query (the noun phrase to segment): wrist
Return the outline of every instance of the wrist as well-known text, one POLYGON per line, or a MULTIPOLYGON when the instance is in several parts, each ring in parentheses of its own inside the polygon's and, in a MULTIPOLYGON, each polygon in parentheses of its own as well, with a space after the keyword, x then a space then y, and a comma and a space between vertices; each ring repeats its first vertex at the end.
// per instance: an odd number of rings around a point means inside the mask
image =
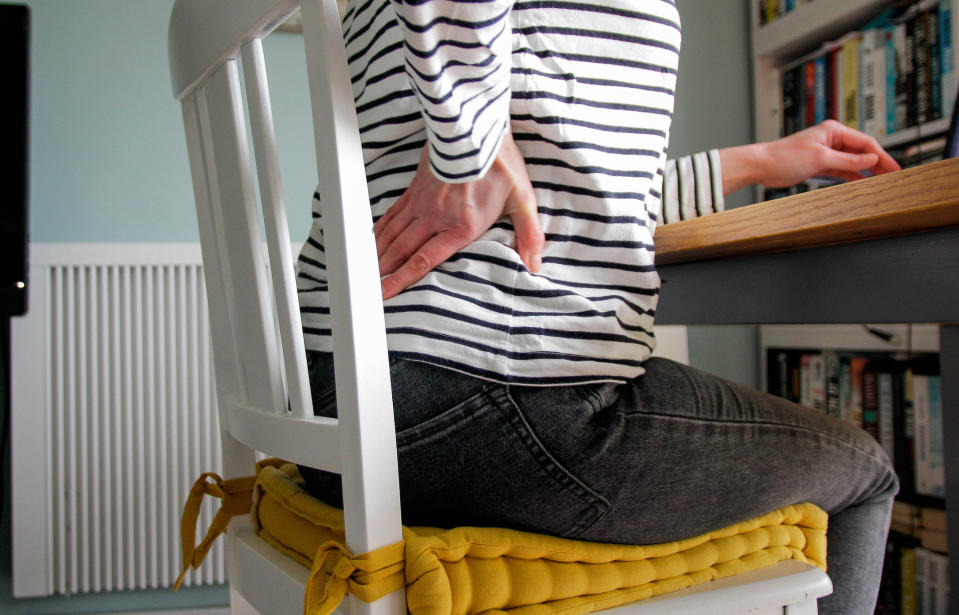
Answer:
POLYGON ((741 146, 719 149, 719 156, 722 169, 723 193, 726 196, 748 186, 762 182, 765 175, 767 156, 765 143, 756 143, 741 146))

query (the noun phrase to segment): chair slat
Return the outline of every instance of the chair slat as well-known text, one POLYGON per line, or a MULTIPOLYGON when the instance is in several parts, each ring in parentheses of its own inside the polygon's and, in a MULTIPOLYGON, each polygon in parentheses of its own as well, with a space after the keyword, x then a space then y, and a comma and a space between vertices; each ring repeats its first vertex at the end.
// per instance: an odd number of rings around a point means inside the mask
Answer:
POLYGON ((235 400, 220 400, 224 404, 231 435, 239 441, 256 450, 294 462, 342 474, 341 449, 338 421, 334 419, 319 417, 302 418, 271 414, 260 408, 235 400))
POLYGON ((278 323, 287 392, 293 415, 299 417, 311 417, 313 410, 305 358, 305 347, 294 275, 294 270, 285 203, 280 173, 273 120, 262 43, 258 38, 242 47, 244 75, 260 192, 272 281, 274 304, 278 323))
MULTIPOLYGON (((207 294, 209 331, 213 342, 214 362, 214 375, 218 396, 239 395, 241 390, 239 365, 233 341, 229 315, 230 311, 222 279, 222 268, 220 264, 220 252, 213 214, 211 178, 208 169, 207 159, 212 157, 212 150, 204 145, 204 133, 209 134, 201 127, 199 95, 195 93, 181 101, 186 135, 188 153, 192 174, 202 252, 205 265, 203 269, 207 294)), ((252 450, 237 446, 235 442, 228 434, 221 420, 221 445, 223 453, 223 472, 228 478, 247 475, 255 459, 252 450)))
MULTIPOLYGON (((211 75, 199 93, 201 129, 209 125, 209 140, 203 139, 213 155, 207 157, 207 173, 212 181, 211 199, 214 223, 220 242, 220 263, 227 302, 227 313, 232 331, 236 361, 240 367, 241 399, 259 407, 272 407, 277 411, 285 412, 286 402, 282 392, 273 325, 272 305, 268 298, 269 288, 264 279, 266 272, 261 247, 246 129, 242 114, 237 63, 231 59, 211 75)), ((222 316, 211 312, 211 320, 222 316)))
POLYGON ((356 444, 343 448, 343 467, 351 471, 344 476, 344 505, 354 523, 347 525, 347 543, 352 552, 363 553, 401 540, 397 462, 385 328, 371 214, 356 116, 335 0, 304 0, 301 5, 308 71, 329 282, 339 418, 345 441, 356 444))

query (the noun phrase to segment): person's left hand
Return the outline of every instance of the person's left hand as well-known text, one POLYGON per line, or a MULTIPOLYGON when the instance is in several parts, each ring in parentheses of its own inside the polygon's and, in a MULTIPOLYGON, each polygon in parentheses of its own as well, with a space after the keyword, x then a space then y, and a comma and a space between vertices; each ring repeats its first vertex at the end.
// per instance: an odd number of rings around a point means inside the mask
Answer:
POLYGON ((865 172, 876 175, 901 169, 899 165, 878 143, 875 138, 834 120, 829 120, 768 144, 768 155, 776 161, 767 167, 767 176, 760 182, 769 187, 786 187, 817 175, 827 176, 852 181, 866 177, 865 172))
POLYGON ((828 176, 850 181, 864 178, 866 173, 873 175, 899 170, 900 166, 878 143, 875 138, 834 120, 829 120, 775 141, 722 149, 719 151, 725 196, 751 184, 761 184, 768 187, 787 187, 815 176, 828 176))
POLYGON ((394 296, 417 281, 456 252, 483 234, 501 217, 509 215, 515 228, 516 250, 531 272, 539 269, 545 237, 540 227, 535 196, 522 155, 512 138, 511 132, 507 130, 495 161, 482 179, 472 182, 450 184, 437 179, 430 168, 426 146, 411 184, 374 226, 384 299, 394 296))

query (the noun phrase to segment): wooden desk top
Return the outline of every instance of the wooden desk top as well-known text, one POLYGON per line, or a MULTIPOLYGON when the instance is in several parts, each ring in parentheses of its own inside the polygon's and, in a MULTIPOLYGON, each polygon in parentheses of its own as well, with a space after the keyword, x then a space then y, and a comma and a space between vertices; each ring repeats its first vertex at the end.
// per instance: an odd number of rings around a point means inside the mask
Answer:
POLYGON ((951 159, 905 170, 726 211, 718 214, 658 227, 655 236, 657 266, 735 256, 753 255, 902 235, 959 225, 959 159, 951 159))

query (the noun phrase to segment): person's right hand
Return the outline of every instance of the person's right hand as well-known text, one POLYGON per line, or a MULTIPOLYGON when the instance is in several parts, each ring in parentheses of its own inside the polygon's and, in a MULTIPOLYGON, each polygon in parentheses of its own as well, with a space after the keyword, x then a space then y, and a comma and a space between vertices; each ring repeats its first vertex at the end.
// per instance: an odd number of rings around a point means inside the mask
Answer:
POLYGON ((540 227, 535 196, 522 155, 512 138, 511 132, 507 130, 495 161, 482 179, 471 182, 450 184, 439 180, 430 169, 426 145, 410 186, 374 226, 384 299, 394 296, 417 281, 456 252, 482 235, 501 217, 510 216, 515 230, 517 251, 529 270, 534 272, 539 269, 544 242, 544 236, 540 227))

